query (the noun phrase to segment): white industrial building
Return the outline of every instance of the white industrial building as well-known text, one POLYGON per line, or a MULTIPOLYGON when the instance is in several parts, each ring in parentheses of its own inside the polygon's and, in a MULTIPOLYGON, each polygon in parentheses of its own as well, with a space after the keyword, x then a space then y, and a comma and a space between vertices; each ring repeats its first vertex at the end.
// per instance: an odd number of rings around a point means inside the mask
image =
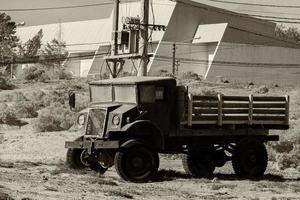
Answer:
MULTIPOLYGON (((149 51, 153 54, 148 65, 148 75, 172 71, 172 50, 174 42, 176 49, 176 64, 179 73, 187 71, 192 71, 202 76, 206 79, 214 79, 220 76, 230 80, 240 80, 265 82, 269 81, 289 83, 297 80, 300 84, 300 44, 293 42, 285 41, 275 37, 275 24, 270 22, 222 9, 187 0, 170 1, 166 0, 153 0, 153 14, 150 8, 149 24, 153 23, 167 26, 166 31, 150 31, 150 39, 149 51), (265 77, 271 77, 267 81, 265 77)), ((113 20, 113 8, 110 15, 106 18, 86 21, 70 22, 38 26, 22 27, 18 29, 17 34, 23 42, 28 40, 42 27, 44 34, 43 43, 55 38, 59 38, 66 42, 69 53, 69 57, 65 63, 66 68, 76 76, 98 76, 106 71, 106 64, 103 59, 103 55, 109 53, 113 20)), ((120 4, 120 28, 126 16, 138 16, 140 11, 140 2, 129 2, 120 4)), ((139 60, 126 60, 124 70, 134 73, 139 66, 139 60)))

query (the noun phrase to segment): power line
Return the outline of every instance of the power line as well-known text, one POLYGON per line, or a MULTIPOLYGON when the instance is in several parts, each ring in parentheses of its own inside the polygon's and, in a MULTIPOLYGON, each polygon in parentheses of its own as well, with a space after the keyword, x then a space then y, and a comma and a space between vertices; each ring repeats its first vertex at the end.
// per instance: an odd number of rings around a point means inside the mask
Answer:
MULTIPOLYGON (((216 64, 222 66, 226 66, 245 67, 254 67, 273 68, 291 68, 300 69, 300 63, 298 64, 281 63, 275 64, 277 63, 258 63, 240 62, 222 61, 211 61, 212 64, 216 64)), ((175 59, 179 60, 181 63, 194 64, 207 64, 211 62, 207 60, 196 59, 182 58, 181 58, 180 57, 175 59)), ((166 61, 172 62, 172 57, 166 56, 156 56, 157 60, 166 61)))
POLYGON ((221 3, 230 4, 244 5, 253 6, 267 7, 271 7, 286 8, 300 8, 300 6, 295 5, 291 6, 293 5, 285 5, 269 4, 259 4, 249 3, 235 2, 231 1, 215 0, 206 0, 208 1, 221 3))
MULTIPOLYGON (((241 13, 235 12, 230 12, 222 11, 220 8, 219 10, 215 10, 215 12, 221 13, 223 14, 235 16, 240 17, 251 19, 252 18, 253 20, 253 17, 259 17, 254 15, 241 13)), ((273 16, 274 18, 274 20, 270 19, 266 19, 254 18, 255 19, 264 21, 268 21, 282 23, 296 24, 300 24, 300 21, 298 21, 292 22, 294 21, 277 20, 275 18, 281 19, 278 17, 273 16)), ((205 7, 200 5, 194 5, 190 3, 185 2, 178 0, 179 3, 190 6, 198 8, 202 8, 202 9, 206 10, 209 9, 205 7)), ((261 17, 270 18, 271 16, 260 15, 261 17)), ((296 20, 296 17, 295 19, 291 18, 288 19, 291 20, 296 20)), ((299 7, 300 9, 300 6, 299 7)))
POLYGON ((44 10, 48 10, 63 9, 80 8, 86 7, 90 7, 104 5, 108 5, 113 3, 111 2, 102 2, 104 3, 90 4, 78 5, 72 6, 68 6, 52 7, 48 7, 32 8, 18 8, 4 9, 0 9, 0 11, 11 12, 18 11, 16 12, 21 11, 29 11, 44 10))
POLYGON ((37 56, 25 58, 15 58, 22 61, 8 62, 0 62, 0 65, 15 64, 23 64, 32 63, 45 62, 50 61, 48 62, 54 61, 52 62, 59 61, 63 61, 69 59, 84 58, 88 58, 102 56, 102 57, 108 54, 107 53, 107 52, 103 53, 99 53, 91 54, 84 55, 72 56, 65 58, 47 58, 39 60, 40 56, 37 56))

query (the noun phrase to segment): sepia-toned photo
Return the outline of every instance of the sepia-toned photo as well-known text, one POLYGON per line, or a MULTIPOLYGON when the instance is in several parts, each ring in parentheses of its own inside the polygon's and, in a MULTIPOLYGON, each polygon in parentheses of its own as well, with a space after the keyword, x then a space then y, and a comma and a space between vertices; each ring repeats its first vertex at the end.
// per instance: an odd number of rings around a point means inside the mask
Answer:
POLYGON ((151 200, 295 200, 300 199, 300 3, 294 0, 285 1, 275 0, 53 0, 0 0, 0 200, 117 200, 122 199, 151 200))

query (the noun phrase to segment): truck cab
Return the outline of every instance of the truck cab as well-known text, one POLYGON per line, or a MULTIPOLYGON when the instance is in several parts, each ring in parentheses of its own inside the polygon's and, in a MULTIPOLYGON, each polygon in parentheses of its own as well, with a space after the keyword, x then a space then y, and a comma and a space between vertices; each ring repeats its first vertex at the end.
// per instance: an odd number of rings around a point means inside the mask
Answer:
MULTIPOLYGON (((233 167, 237 175, 243 177, 257 177, 263 175, 267 165, 267 155, 264 142, 278 140, 278 136, 269 135, 268 129, 286 129, 288 125, 288 98, 278 97, 264 97, 212 96, 197 96, 193 98, 184 86, 178 86, 175 79, 170 77, 125 77, 91 82, 89 85, 90 101, 88 108, 80 112, 76 120, 79 125, 84 127, 82 136, 74 141, 67 141, 65 145, 68 149, 67 156, 67 162, 71 168, 82 168, 89 167, 102 173, 114 165, 118 174, 125 180, 135 182, 146 182, 152 180, 157 172, 159 164, 158 153, 177 154, 183 154, 183 167, 188 174, 199 177, 211 176, 216 167, 221 167, 228 161, 232 161, 233 167), (276 110, 271 107, 275 106, 276 110)), ((75 104, 75 96, 70 94, 70 106, 74 108, 75 104)))

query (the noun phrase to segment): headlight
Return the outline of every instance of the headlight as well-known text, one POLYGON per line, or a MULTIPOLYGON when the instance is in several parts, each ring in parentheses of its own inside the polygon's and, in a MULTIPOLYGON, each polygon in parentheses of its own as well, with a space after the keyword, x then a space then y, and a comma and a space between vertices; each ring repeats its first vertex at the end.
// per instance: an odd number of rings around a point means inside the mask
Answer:
POLYGON ((77 123, 82 126, 83 125, 85 124, 85 114, 81 114, 78 116, 77 123))
POLYGON ((112 124, 115 126, 118 126, 120 123, 120 117, 118 115, 114 115, 116 116, 113 116, 112 120, 112 124))

